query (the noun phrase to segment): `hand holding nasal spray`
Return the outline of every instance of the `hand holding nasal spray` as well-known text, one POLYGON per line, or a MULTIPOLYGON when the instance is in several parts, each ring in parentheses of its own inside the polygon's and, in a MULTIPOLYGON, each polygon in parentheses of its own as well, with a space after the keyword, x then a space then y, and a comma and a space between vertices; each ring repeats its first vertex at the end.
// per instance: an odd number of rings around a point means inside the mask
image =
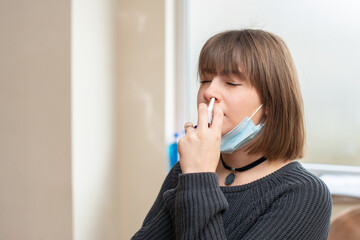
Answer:
POLYGON ((215 98, 211 98, 208 106, 207 107, 208 117, 206 120, 205 104, 201 103, 198 110, 198 122, 202 128, 198 130, 195 130, 191 127, 192 123, 186 123, 184 127, 186 131, 184 136, 179 143, 178 149, 180 161, 180 165, 183 174, 189 173, 210 172, 216 172, 217 167, 219 162, 219 158, 221 139, 219 138, 221 133, 222 120, 220 117, 222 112, 220 107, 215 107, 215 98), (206 121, 208 122, 208 127, 206 127, 206 121))

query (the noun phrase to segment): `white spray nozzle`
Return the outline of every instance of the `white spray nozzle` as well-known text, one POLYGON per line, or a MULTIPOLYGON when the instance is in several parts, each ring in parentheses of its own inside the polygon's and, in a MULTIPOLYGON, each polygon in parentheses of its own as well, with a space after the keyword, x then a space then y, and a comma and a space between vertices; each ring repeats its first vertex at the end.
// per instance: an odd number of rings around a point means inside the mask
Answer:
POLYGON ((215 98, 211 98, 211 100, 208 107, 208 123, 211 124, 212 120, 212 113, 215 100, 215 98))

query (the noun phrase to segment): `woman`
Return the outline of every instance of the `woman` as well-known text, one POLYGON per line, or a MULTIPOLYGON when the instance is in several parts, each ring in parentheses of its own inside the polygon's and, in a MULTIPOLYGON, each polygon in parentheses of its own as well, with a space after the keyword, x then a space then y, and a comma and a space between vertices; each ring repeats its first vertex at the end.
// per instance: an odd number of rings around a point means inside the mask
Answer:
POLYGON ((186 134, 179 142, 180 161, 172 169, 168 175, 153 206, 144 221, 142 228, 134 235, 133 239, 318 239, 327 239, 331 212, 331 197, 328 189, 322 181, 304 169, 299 162, 293 160, 303 157, 303 152, 305 136, 304 131, 302 99, 295 69, 291 56, 285 43, 276 35, 260 30, 229 31, 218 34, 208 40, 200 53, 198 70, 201 84, 198 93, 198 124, 194 127, 192 123, 185 123, 186 134), (213 121, 208 125, 208 113, 207 106, 214 97, 213 121))

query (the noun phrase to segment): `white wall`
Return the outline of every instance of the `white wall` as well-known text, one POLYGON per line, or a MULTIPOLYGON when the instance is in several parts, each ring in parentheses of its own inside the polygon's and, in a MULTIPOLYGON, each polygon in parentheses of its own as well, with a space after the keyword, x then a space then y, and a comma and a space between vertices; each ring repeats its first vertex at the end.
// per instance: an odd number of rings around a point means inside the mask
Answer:
POLYGON ((118 92, 119 96, 119 128, 118 133, 119 139, 117 147, 119 151, 120 170, 121 208, 121 239, 129 239, 141 226, 146 214, 149 210, 157 195, 168 169, 164 136, 164 111, 165 107, 164 98, 164 92, 165 72, 164 68, 165 48, 165 36, 164 32, 165 26, 165 0, 120 0, 119 4, 118 45, 117 53, 118 59, 117 71, 119 82, 118 92))
POLYGON ((97 240, 102 239, 111 240, 120 239, 119 173, 119 160, 116 155, 117 113, 116 91, 117 86, 115 73, 116 61, 116 24, 117 0, 72 0, 72 33, 71 37, 72 45, 72 146, 72 168, 74 240, 97 240))
POLYGON ((0 240, 31 240, 48 239, 57 240, 72 239, 71 172, 71 144, 70 59, 70 1, 54 1, 32 0, 34 1, 0 1, 0 180, 0 240))

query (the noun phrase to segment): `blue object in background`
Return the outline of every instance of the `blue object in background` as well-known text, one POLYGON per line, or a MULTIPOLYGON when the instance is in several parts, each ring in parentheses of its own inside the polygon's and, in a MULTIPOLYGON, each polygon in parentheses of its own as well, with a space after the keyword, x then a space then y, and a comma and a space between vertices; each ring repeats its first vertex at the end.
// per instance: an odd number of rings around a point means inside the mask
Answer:
POLYGON ((178 155, 178 146, 177 139, 179 135, 177 134, 179 133, 175 133, 174 136, 174 141, 173 143, 169 145, 168 149, 169 161, 169 165, 170 169, 175 165, 179 158, 178 155))

